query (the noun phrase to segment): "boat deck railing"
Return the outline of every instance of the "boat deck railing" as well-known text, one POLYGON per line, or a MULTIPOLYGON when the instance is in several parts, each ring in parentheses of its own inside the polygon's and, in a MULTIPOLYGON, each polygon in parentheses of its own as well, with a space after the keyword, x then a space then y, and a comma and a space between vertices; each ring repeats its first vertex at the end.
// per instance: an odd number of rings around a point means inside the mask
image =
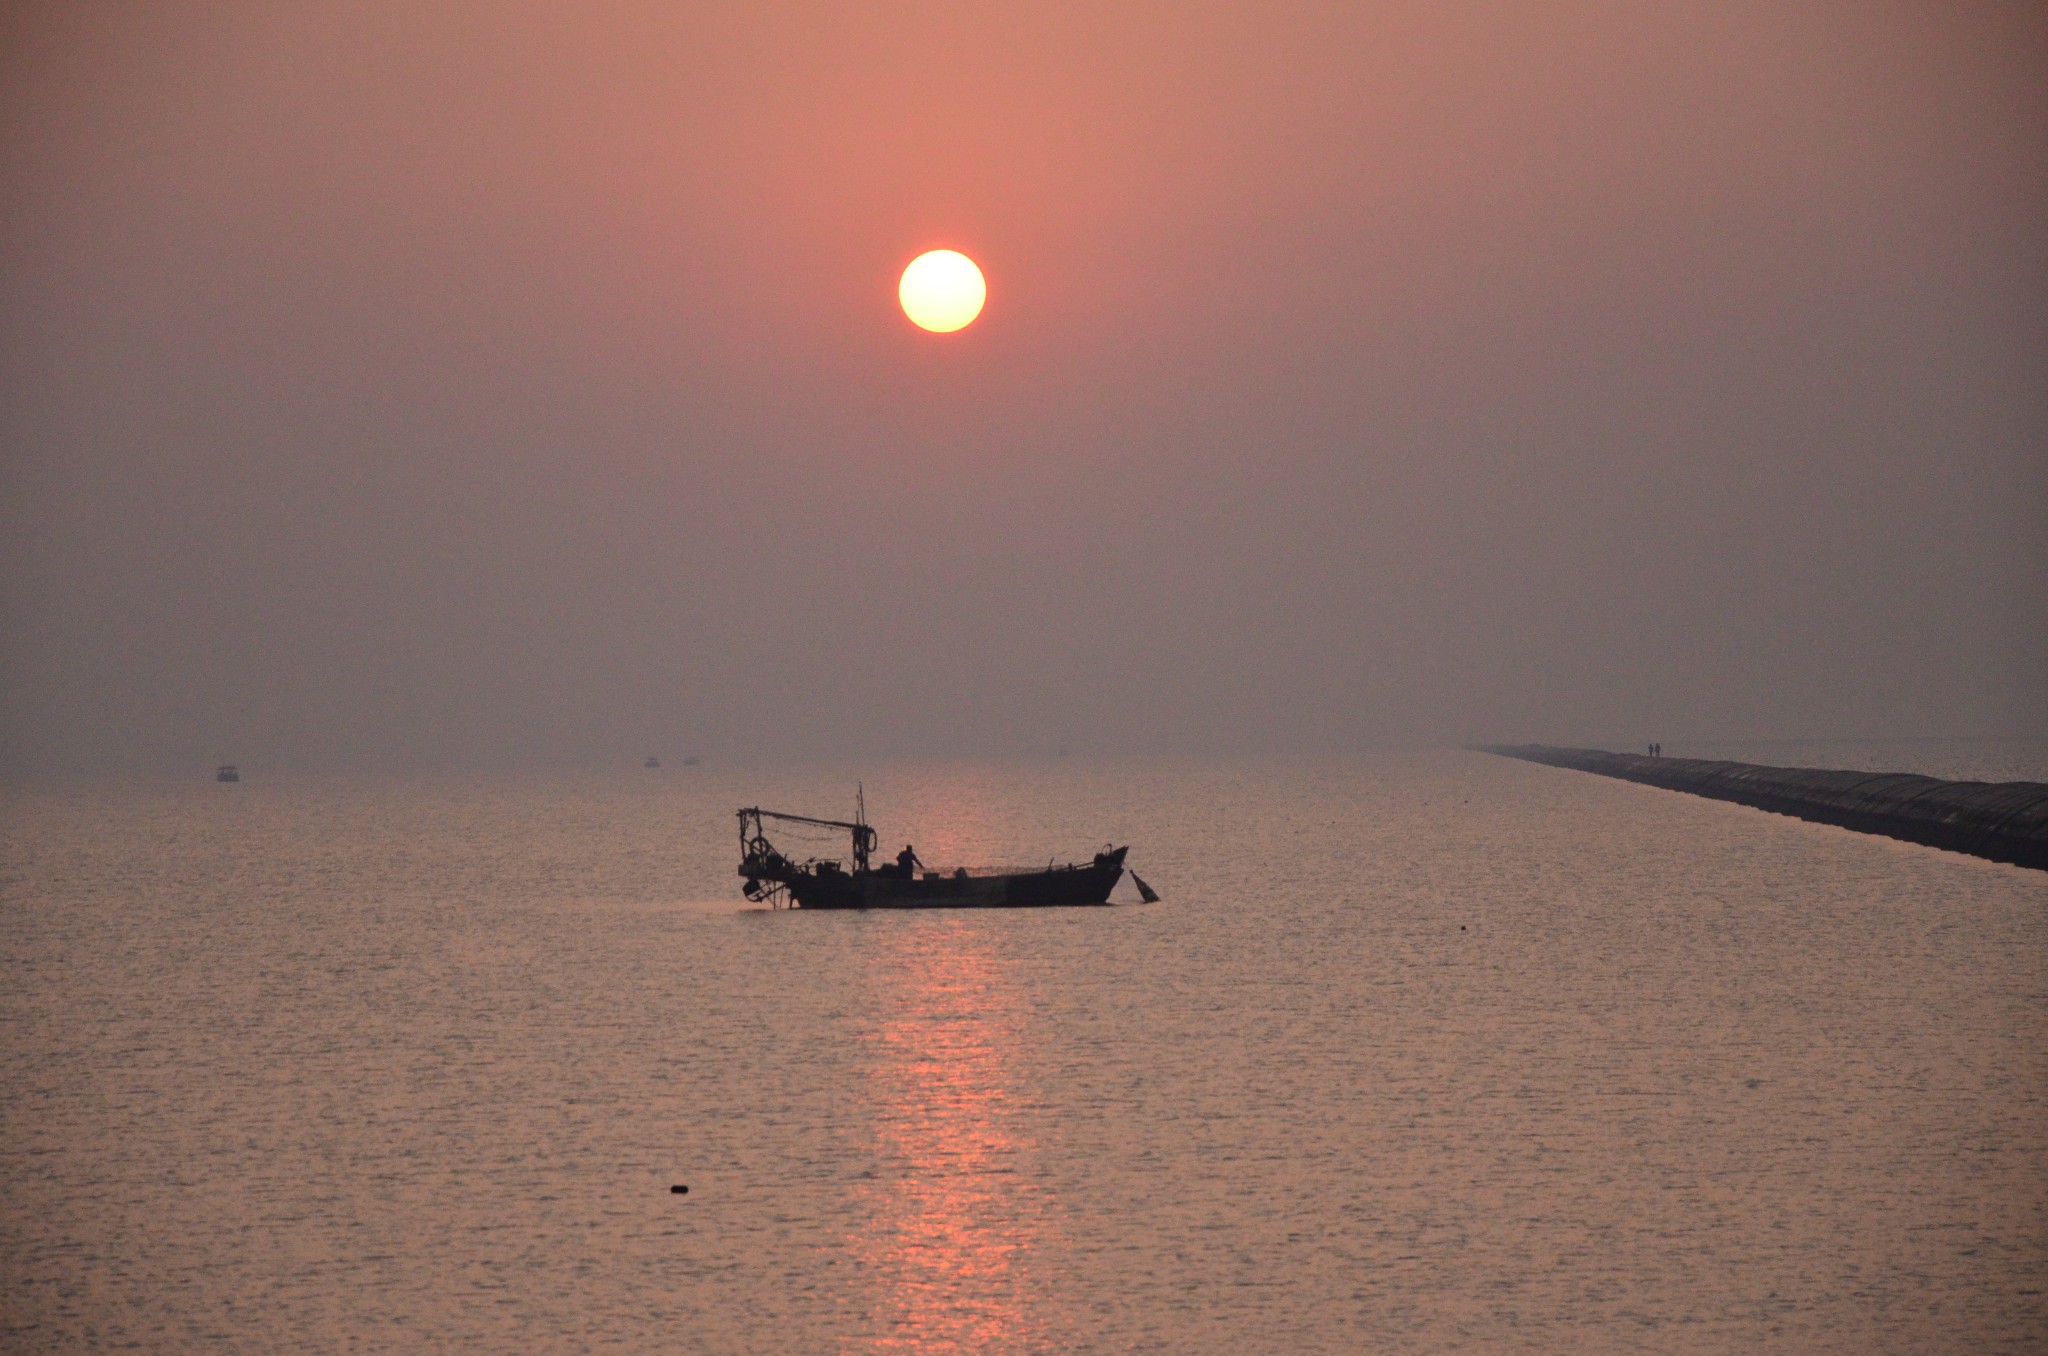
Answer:
POLYGON ((1053 861, 1044 863, 936 868, 927 868, 918 872, 919 878, 933 877, 937 878, 954 877, 963 871, 969 878, 995 876, 1026 875, 1069 867, 1086 867, 1090 863, 1053 861))
MULTIPOLYGON (((1061 869, 1087 869, 1093 864, 1088 861, 1053 861, 1028 864, 921 867, 914 872, 914 879, 927 879, 974 878, 1039 874, 1061 869)), ((843 871, 847 869, 843 860, 831 859, 843 871)), ((876 864, 879 872, 885 864, 893 872, 895 863, 876 864)), ((804 865, 815 866, 820 859, 809 859, 804 865)))

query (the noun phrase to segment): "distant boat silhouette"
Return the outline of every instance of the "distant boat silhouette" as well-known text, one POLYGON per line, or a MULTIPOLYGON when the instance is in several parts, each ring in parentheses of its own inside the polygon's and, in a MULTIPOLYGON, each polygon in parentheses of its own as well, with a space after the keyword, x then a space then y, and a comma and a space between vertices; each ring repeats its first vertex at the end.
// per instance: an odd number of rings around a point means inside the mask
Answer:
POLYGON ((686 756, 683 761, 683 766, 695 766, 699 765, 700 761, 699 757, 694 754, 686 756))
POLYGON ((240 779, 238 768, 234 765, 221 765, 217 768, 216 781, 223 783, 237 783, 240 779))
POLYGON ((645 758, 644 767, 648 769, 659 769, 661 765, 659 758, 651 755, 645 758))
MULTIPOLYGON (((811 909, 1044 907, 1105 905, 1125 870, 1127 846, 1106 847, 1089 862, 1033 869, 929 870, 907 843, 893 864, 873 865, 870 858, 879 843, 877 832, 865 821, 863 796, 854 821, 834 821, 750 807, 737 810, 742 854, 738 874, 745 878, 742 892, 749 901, 811 909), (765 834, 766 821, 845 830, 850 834, 852 870, 835 858, 795 859, 778 850, 765 834)), ((1148 903, 1159 896, 1140 882, 1140 893, 1148 903)))

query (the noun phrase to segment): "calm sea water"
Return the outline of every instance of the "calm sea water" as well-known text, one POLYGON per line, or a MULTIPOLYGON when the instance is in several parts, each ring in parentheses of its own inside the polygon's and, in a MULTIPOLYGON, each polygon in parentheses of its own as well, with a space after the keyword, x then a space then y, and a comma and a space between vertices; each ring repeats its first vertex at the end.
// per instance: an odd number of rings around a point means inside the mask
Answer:
POLYGON ((1468 753, 1369 758, 1353 765, 938 765, 862 769, 883 840, 947 864, 1081 857, 1114 838, 1165 900, 1101 910, 844 915, 755 911, 737 898, 732 808, 745 803, 844 813, 855 774, 682 769, 543 781, 213 786, 15 795, 6 802, 0 1005, 0 1346, 8 1351, 673 1350, 760 1352, 2041 1351, 2048 1318, 2048 876, 1590 776, 1468 753))

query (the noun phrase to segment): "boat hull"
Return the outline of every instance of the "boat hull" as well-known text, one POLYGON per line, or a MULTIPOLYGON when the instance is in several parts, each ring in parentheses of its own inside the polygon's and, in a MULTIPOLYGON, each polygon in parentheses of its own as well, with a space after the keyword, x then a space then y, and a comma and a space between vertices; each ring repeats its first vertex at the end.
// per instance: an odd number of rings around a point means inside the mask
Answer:
POLYGON ((1099 856, 1093 864, 1056 867, 1037 872, 962 877, 931 874, 912 878, 882 873, 810 877, 788 882, 793 904, 807 909, 957 908, 1006 908, 1103 906, 1123 874, 1125 848, 1099 856))

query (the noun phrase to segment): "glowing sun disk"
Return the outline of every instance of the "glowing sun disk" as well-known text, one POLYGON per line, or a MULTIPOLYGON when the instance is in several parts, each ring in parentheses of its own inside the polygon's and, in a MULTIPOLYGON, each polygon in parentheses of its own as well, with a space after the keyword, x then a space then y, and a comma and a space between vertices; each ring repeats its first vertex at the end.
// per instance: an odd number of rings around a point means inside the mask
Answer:
POLYGON ((970 258, 954 250, 942 249, 922 253, 905 268, 899 284, 899 300, 907 316, 919 326, 931 332, 946 333, 964 328, 980 314, 986 299, 986 284, 980 269, 970 258))

